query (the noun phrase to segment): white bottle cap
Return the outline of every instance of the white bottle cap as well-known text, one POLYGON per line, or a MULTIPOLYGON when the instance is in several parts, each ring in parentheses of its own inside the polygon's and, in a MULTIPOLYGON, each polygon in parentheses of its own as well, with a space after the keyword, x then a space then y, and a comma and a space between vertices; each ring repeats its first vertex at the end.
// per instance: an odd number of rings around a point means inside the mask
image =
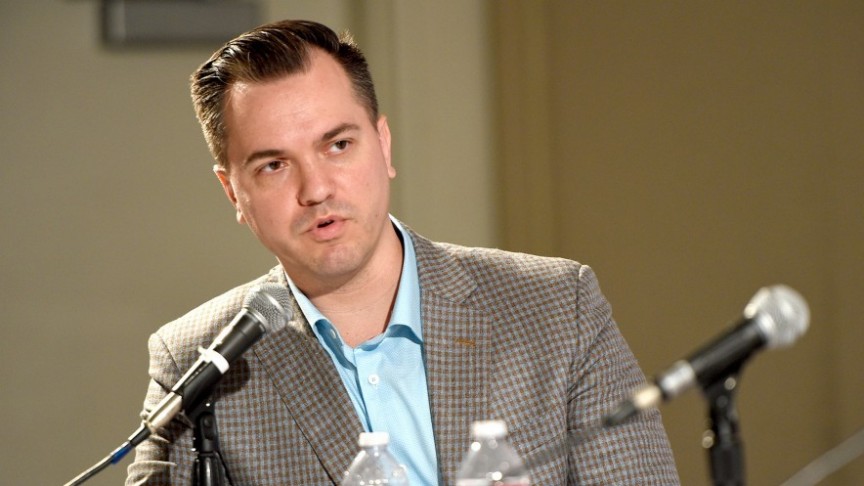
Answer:
POLYGON ((507 435, 507 428, 506 423, 502 420, 488 420, 484 421, 477 421, 472 424, 472 435, 476 438, 500 438, 507 435))
POLYGON ((381 446, 389 444, 389 434, 386 432, 364 432, 360 434, 358 442, 361 447, 381 446))

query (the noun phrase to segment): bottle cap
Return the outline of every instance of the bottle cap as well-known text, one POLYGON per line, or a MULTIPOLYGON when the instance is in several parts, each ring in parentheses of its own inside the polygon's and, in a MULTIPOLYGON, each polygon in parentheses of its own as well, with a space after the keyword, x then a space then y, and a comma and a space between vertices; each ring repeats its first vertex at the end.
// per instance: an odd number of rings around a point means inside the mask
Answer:
POLYGON ((500 438, 507 435, 507 428, 506 423, 502 420, 488 420, 484 421, 477 421, 472 424, 472 435, 476 438, 500 438))
POLYGON ((358 442, 361 447, 380 446, 389 444, 389 434, 386 432, 364 432, 360 434, 358 442))

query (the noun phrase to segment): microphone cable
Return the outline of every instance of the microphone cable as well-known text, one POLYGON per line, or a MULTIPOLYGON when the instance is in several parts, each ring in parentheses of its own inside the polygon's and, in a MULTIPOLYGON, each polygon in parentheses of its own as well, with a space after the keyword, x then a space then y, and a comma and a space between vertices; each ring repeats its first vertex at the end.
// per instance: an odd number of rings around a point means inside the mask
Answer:
POLYGON ((864 427, 844 441, 813 461, 787 480, 780 486, 810 486, 818 484, 827 477, 840 469, 864 453, 864 427))

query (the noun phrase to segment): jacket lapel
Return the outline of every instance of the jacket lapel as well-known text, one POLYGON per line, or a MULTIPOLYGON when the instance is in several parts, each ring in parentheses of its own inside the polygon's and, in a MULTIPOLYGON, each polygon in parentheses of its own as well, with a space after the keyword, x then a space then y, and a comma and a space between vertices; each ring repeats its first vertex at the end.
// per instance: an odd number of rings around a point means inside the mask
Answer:
MULTIPOLYGON (((256 345, 255 352, 297 426, 301 430, 335 484, 339 484, 357 451, 356 445, 357 437, 363 429, 339 376, 326 352, 320 345, 292 296, 293 318, 285 329, 264 339, 256 345)), ((287 286, 281 267, 277 267, 271 274, 271 279, 287 286)))
POLYGON ((428 384, 439 466, 446 484, 452 483, 457 469, 470 444, 470 425, 472 421, 490 418, 488 391, 490 373, 491 351, 489 328, 490 318, 486 310, 471 304, 468 299, 477 288, 477 284, 459 261, 439 246, 412 232, 418 264, 428 384))

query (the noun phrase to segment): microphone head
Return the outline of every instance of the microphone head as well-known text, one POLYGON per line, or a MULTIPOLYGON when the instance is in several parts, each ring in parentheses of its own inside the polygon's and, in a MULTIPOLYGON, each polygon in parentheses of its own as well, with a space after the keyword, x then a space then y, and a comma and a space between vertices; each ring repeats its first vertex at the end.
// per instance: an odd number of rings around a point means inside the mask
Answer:
POLYGON ((244 301, 243 307, 255 312, 264 319, 263 325, 267 332, 278 331, 284 328, 293 316, 291 309, 289 293, 287 288, 281 285, 274 283, 267 283, 251 288, 244 301))
POLYGON ((803 297, 790 287, 783 285, 776 285, 768 287, 764 287, 757 292, 747 305, 744 311, 744 316, 755 321, 766 342, 767 348, 784 347, 789 346, 805 333, 808 327, 810 315, 809 308, 803 297))

